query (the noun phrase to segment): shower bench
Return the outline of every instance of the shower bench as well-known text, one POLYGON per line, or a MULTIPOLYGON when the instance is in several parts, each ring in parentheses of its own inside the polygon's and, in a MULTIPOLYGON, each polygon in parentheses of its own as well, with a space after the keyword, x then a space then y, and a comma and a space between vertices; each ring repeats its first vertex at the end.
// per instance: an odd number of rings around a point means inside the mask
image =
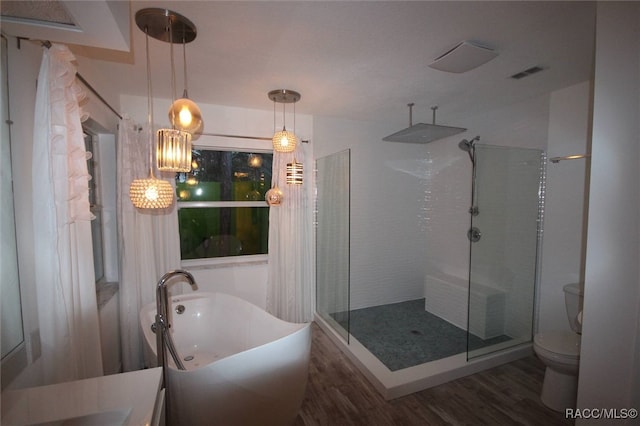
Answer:
POLYGON ((468 316, 471 315, 469 329, 471 333, 484 340, 499 336, 504 334, 505 308, 506 292, 487 285, 474 283, 469 300, 469 285, 467 279, 445 274, 426 275, 424 283, 425 310, 464 330, 467 330, 468 316))

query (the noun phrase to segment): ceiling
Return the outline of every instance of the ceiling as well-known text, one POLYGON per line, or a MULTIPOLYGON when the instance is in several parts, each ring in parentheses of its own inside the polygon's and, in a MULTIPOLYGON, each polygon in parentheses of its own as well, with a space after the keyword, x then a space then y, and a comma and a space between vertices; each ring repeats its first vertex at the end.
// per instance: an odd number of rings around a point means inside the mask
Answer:
MULTIPOLYGON (((130 13, 132 22, 137 10, 148 7, 167 8, 184 15, 197 26, 197 38, 187 46, 189 96, 196 102, 270 110, 273 105, 266 95, 270 90, 283 88, 297 90, 303 96, 296 106, 296 112, 356 120, 385 121, 403 128, 408 124, 408 102, 416 103, 413 112, 414 122, 431 122, 431 106, 438 106, 438 123, 464 126, 464 117, 508 106, 591 78, 594 39, 595 7, 594 2, 410 1, 305 1, 293 2, 271 1, 246 2, 190 1, 132 1, 130 13), (497 58, 466 73, 454 74, 429 68, 431 61, 464 40, 479 42, 499 52, 497 58), (509 76, 533 66, 541 66, 543 71, 516 81, 509 76)), ((131 22, 131 53, 119 54, 103 49, 85 49, 84 54, 97 60, 106 75, 121 76, 114 85, 122 93, 146 96, 144 46, 144 34, 131 22)), ((170 97, 169 44, 151 38, 150 43, 154 97, 170 97)), ((178 94, 182 91, 182 47, 175 46, 178 94)))
POLYGON ((45 0, 1 0, 0 5, 2 32, 10 35, 33 39, 56 41, 62 43, 71 43, 87 45, 107 49, 128 50, 130 45, 129 16, 129 1, 112 1, 98 0, 90 2, 85 1, 45 0))

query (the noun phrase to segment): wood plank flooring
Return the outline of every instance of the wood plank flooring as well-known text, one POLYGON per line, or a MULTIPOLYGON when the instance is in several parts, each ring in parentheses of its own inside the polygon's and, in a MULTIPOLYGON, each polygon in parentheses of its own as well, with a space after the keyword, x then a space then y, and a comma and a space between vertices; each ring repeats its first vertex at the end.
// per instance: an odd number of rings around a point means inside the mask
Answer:
POLYGON ((386 426, 441 425, 568 425, 574 422, 564 418, 564 414, 555 412, 542 405, 539 397, 544 374, 544 365, 534 356, 520 360, 394 400, 385 401, 356 367, 324 333, 314 322, 312 330, 313 339, 312 344, 309 381, 304 401, 294 426, 386 426))

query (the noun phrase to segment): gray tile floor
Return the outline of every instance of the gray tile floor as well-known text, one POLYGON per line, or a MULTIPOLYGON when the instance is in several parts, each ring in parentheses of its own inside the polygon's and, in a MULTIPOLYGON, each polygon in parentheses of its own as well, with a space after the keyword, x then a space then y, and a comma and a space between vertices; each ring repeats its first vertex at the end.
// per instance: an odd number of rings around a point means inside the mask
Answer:
MULTIPOLYGON (((350 333, 392 371, 398 370, 462 353, 467 352, 467 332, 424 310, 425 302, 424 298, 410 301, 355 310, 350 312, 350 333)), ((499 336, 485 341, 471 334, 469 344, 470 349, 475 349, 508 340, 508 336, 499 336)))

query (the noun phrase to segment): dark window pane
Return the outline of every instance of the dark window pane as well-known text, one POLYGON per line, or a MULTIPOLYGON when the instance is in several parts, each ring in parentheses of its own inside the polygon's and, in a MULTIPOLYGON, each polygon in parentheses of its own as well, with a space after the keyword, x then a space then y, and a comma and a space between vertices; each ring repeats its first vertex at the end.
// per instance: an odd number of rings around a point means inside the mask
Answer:
POLYGON ((179 201, 253 201, 264 200, 264 194, 270 188, 271 176, 272 154, 262 153, 256 154, 247 152, 200 150, 195 148, 192 152, 193 168, 190 173, 177 173, 176 178, 176 193, 179 201))
POLYGON ((180 235, 181 259, 193 259, 245 255, 266 254, 268 249, 268 225, 269 207, 223 207, 221 208, 182 208, 178 211, 180 235))
POLYGON ((102 234, 102 217, 100 209, 95 209, 91 211, 95 215, 95 219, 91 221, 91 227, 93 248, 94 270, 96 282, 104 277, 103 247, 102 234))
POLYGON ((92 153, 87 160, 87 170, 91 178, 88 182, 88 195, 91 211, 95 218, 91 222, 91 228, 93 249, 94 269, 94 273, 96 282, 102 279, 104 275, 103 242, 101 206, 98 205, 98 197, 99 177, 97 173, 93 140, 91 135, 84 133, 84 141, 86 151, 92 153))

